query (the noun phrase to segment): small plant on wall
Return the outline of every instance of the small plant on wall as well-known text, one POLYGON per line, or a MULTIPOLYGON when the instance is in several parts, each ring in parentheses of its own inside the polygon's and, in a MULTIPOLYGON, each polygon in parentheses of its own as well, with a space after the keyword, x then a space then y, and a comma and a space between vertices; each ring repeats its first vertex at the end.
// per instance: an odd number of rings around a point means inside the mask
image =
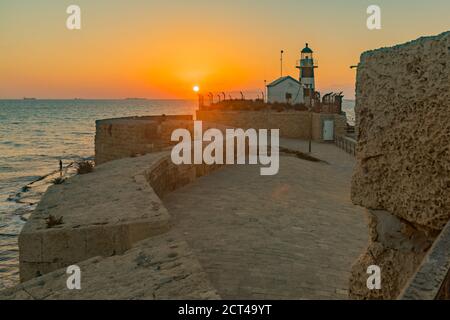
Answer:
POLYGON ((56 185, 63 184, 65 180, 65 179, 61 177, 58 177, 54 179, 53 178, 52 183, 56 185))

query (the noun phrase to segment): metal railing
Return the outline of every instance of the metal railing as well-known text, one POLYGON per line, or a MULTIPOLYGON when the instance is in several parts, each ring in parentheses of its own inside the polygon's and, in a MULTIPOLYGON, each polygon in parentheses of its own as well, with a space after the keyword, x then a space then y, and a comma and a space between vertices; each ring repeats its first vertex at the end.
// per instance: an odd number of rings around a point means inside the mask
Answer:
POLYGON ((356 155, 356 140, 346 136, 336 136, 335 139, 335 145, 343 150, 348 153, 354 156, 356 155))
POLYGON ((199 104, 203 106, 208 106, 226 101, 246 101, 244 100, 253 101, 265 101, 265 93, 262 89, 261 91, 229 91, 207 92, 199 95, 199 104))

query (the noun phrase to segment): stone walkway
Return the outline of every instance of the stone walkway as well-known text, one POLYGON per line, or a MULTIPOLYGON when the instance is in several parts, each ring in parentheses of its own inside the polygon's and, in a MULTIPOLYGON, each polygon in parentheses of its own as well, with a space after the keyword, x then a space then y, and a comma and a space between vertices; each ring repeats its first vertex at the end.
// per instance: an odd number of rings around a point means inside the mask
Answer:
MULTIPOLYGON (((280 156, 280 172, 274 176, 259 176, 259 166, 243 165, 229 166, 170 194, 163 200, 174 221, 174 230, 183 234, 221 297, 225 299, 346 299, 351 265, 367 245, 367 229, 363 209, 352 205, 349 195, 350 182, 354 158, 331 144, 313 143, 313 155, 328 162, 310 162, 291 156, 280 156)), ((289 139, 281 139, 281 146, 307 152, 307 142, 289 139)))

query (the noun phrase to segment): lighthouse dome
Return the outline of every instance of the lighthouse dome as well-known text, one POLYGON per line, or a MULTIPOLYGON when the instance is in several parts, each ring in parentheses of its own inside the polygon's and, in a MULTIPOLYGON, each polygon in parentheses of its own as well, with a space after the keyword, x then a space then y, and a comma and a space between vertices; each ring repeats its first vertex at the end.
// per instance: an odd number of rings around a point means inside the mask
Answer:
POLYGON ((304 49, 302 49, 301 53, 313 53, 313 52, 309 47, 307 42, 306 45, 304 49))

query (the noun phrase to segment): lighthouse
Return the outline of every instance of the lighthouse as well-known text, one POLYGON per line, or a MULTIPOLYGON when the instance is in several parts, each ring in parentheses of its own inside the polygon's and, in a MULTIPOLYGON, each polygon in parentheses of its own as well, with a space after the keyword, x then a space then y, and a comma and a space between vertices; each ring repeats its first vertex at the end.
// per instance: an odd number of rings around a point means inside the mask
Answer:
POLYGON ((314 68, 316 68, 313 57, 313 52, 309 46, 307 42, 304 49, 302 49, 301 54, 301 58, 299 62, 296 67, 299 69, 299 80, 301 85, 303 89, 304 96, 306 101, 311 99, 315 90, 314 68))

